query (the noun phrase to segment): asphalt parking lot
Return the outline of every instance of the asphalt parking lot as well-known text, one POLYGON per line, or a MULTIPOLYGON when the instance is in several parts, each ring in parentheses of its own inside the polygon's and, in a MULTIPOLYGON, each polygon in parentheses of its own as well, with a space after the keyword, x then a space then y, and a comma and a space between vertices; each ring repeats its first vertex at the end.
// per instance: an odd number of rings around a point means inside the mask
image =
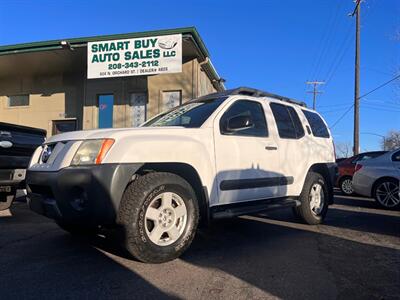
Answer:
POLYGON ((309 226, 299 223, 288 210, 221 221, 198 233, 193 245, 180 259, 160 265, 145 264, 132 260, 112 241, 100 236, 89 240, 74 238, 60 229, 50 220, 32 213, 23 202, 16 202, 11 210, 0 212, 0 298, 5 299, 23 298, 28 299, 46 298, 53 299, 75 298, 98 299, 171 298, 194 299, 316 299, 400 299, 400 212, 377 209, 371 200, 354 197, 345 197, 337 195, 323 226, 309 226))

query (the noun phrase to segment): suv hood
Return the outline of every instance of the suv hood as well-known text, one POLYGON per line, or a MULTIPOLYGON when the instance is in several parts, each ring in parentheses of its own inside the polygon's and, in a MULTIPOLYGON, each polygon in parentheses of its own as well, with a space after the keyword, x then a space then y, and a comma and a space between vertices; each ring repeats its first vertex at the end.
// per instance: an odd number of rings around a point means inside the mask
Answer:
POLYGON ((120 136, 128 136, 140 134, 165 134, 171 131, 176 132, 176 130, 186 130, 189 128, 174 126, 168 127, 148 127, 126 128, 103 129, 89 130, 77 131, 69 132, 53 136, 48 139, 45 143, 53 143, 63 141, 84 140, 93 139, 116 138, 120 136))

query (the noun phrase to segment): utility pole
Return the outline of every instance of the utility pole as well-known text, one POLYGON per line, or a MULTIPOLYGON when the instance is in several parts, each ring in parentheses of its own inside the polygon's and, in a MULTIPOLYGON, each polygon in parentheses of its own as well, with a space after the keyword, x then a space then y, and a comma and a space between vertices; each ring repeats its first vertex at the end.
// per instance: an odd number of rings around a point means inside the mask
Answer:
POLYGON ((323 81, 307 81, 306 84, 311 85, 313 85, 313 91, 307 91, 307 93, 312 93, 313 95, 313 108, 315 111, 316 107, 316 98, 317 94, 321 94, 322 92, 317 90, 317 86, 320 85, 325 84, 325 82, 323 81))
POLYGON ((354 98, 354 119, 353 152, 356 156, 359 152, 359 74, 360 52, 360 14, 361 4, 362 0, 357 0, 355 8, 351 16, 356 15, 356 34, 355 57, 355 75, 354 98))

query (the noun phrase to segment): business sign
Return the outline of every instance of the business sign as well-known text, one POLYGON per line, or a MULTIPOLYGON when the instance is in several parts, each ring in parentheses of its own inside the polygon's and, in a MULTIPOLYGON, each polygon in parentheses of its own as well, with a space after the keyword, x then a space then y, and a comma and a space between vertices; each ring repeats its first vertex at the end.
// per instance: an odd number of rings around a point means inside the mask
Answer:
POLYGON ((148 37, 132 39, 115 40, 95 42, 88 42, 87 69, 87 79, 127 76, 138 76, 169 73, 177 73, 182 71, 182 34, 171 35, 148 37))

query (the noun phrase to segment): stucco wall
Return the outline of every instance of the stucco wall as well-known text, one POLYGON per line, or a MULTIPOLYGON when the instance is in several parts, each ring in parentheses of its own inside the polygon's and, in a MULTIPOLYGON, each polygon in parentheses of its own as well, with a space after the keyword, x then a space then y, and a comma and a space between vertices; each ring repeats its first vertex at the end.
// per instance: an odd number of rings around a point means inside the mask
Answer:
POLYGON ((196 59, 189 60, 185 58, 181 73, 167 74, 148 76, 88 80, 84 78, 84 74, 60 74, 60 75, 13 78, 0 81, 0 121, 5 122, 41 128, 47 130, 49 136, 52 132, 52 120, 58 120, 72 118, 78 118, 78 129, 91 129, 98 128, 98 94, 114 94, 113 121, 113 127, 130 127, 132 123, 132 113, 130 103, 130 93, 145 92, 148 96, 147 111, 147 119, 161 112, 162 108, 162 93, 168 91, 181 91, 182 102, 216 91, 208 77, 202 70, 196 59), (21 94, 30 94, 30 106, 22 107, 8 107, 8 95, 18 95, 21 94))
MULTIPOLYGON (((74 118, 81 119, 82 115, 81 107, 83 98, 83 85, 81 80, 79 80, 79 76, 73 75, 59 75, 57 76, 46 76, 3 79, 0 82, 0 121, 45 129, 51 136, 52 128, 52 120, 57 120, 69 118, 74 118), (8 107, 8 95, 19 95, 21 94, 29 94, 29 106, 13 107, 8 107)), ((77 127, 81 127, 80 121, 77 127)))

